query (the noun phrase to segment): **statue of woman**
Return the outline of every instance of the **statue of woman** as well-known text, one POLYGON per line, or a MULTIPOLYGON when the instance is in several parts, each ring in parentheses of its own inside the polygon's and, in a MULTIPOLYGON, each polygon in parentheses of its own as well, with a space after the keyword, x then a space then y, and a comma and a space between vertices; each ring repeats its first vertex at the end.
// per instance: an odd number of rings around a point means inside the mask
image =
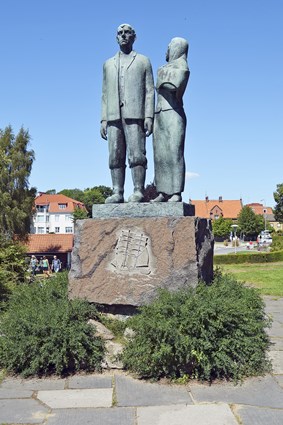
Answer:
POLYGON ((155 173, 155 183, 158 195, 152 202, 162 202, 168 199, 169 202, 179 202, 183 200, 181 194, 184 190, 185 176, 184 143, 185 143, 186 121, 186 116, 183 107, 183 97, 188 81, 190 72, 187 64, 188 42, 182 38, 177 37, 172 39, 167 49, 166 58, 167 64, 158 69, 156 86, 157 96, 153 136, 154 163, 155 173))

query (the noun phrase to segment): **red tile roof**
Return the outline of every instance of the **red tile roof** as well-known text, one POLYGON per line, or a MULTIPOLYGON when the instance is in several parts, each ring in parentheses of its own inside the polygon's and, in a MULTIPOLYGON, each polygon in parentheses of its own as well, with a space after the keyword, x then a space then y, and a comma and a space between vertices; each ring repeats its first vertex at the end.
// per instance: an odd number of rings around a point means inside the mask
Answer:
POLYGON ((83 203, 75 200, 64 195, 60 194, 50 194, 42 193, 36 197, 35 200, 35 205, 38 206, 48 205, 49 207, 49 212, 54 213, 73 213, 76 207, 82 208, 82 209, 86 210, 86 209, 83 203), (64 204, 67 206, 64 208, 59 208, 59 204, 64 204))
POLYGON ((30 234, 28 240, 26 244, 28 254, 38 253, 62 253, 71 252, 73 247, 73 234, 30 234))
POLYGON ((261 215, 268 214, 273 214, 273 211, 271 207, 267 207, 262 204, 258 203, 250 203, 245 205, 248 206, 253 210, 255 214, 261 215), (264 211, 265 210, 267 211, 264 211))
POLYGON ((242 200, 226 200, 222 199, 212 200, 207 199, 203 200, 190 200, 190 203, 195 206, 195 215, 202 218, 211 218, 210 212, 216 213, 215 209, 219 212, 218 216, 223 215, 224 218, 236 219, 238 215, 242 209, 243 205, 242 204, 242 200))

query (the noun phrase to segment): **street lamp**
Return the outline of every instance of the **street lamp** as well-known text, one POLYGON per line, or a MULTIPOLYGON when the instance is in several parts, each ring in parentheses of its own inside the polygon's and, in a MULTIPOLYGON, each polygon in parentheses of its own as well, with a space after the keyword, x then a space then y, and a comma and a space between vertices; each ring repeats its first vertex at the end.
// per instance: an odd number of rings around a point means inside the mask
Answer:
POLYGON ((266 230, 266 218, 267 218, 266 214, 267 212, 265 199, 262 199, 261 202, 264 202, 264 207, 263 212, 264 218, 265 232, 266 230))
POLYGON ((232 224, 231 227, 233 228, 234 232, 234 243, 235 245, 234 244, 235 248, 235 255, 236 253, 236 232, 238 225, 236 224, 232 224))

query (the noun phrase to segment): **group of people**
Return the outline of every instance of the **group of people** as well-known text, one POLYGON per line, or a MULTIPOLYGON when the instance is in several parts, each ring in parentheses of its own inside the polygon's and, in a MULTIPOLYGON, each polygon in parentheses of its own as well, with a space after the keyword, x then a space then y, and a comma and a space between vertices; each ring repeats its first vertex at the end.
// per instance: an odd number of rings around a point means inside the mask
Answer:
POLYGON ((109 165, 112 180, 113 194, 106 199, 105 203, 124 203, 124 192, 126 157, 131 170, 134 189, 133 194, 129 197, 128 202, 142 202, 144 198, 144 189, 147 164, 145 139, 153 133, 153 143, 155 176, 154 181, 158 195, 152 202, 180 202, 184 191, 185 173, 184 149, 186 126, 186 117, 183 107, 183 97, 188 81, 190 72, 187 63, 188 43, 184 38, 176 37, 172 39, 168 46, 166 57, 167 64, 158 69, 156 84, 157 102, 155 108, 155 93, 152 67, 149 59, 133 50, 133 46, 136 36, 134 28, 128 24, 121 24, 117 30, 117 41, 121 49, 116 55, 105 62, 103 69, 102 107, 101 124, 101 138, 108 140, 109 156, 109 165))
POLYGON ((48 277, 52 274, 52 272, 56 273, 60 271, 62 266, 60 259, 59 260, 55 254, 52 259, 51 266, 48 259, 45 255, 38 260, 35 255, 32 255, 30 261, 30 267, 31 275, 34 276, 38 273, 42 273, 48 277))

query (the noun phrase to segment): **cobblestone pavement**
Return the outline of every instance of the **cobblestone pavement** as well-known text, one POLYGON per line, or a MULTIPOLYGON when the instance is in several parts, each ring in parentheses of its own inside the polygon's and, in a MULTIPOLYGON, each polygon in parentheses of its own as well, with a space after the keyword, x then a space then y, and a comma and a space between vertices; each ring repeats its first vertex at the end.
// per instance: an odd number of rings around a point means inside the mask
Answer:
POLYGON ((247 379, 242 385, 235 386, 230 383, 218 383, 210 385, 193 382, 186 386, 181 386, 158 383, 150 383, 134 379, 122 372, 112 370, 100 375, 78 375, 65 379, 30 379, 6 378, 0 386, 0 425, 8 424, 81 425, 237 425, 283 425, 283 298, 265 297, 266 313, 273 316, 273 325, 269 332, 272 343, 270 354, 273 364, 273 373, 263 377, 247 379))

